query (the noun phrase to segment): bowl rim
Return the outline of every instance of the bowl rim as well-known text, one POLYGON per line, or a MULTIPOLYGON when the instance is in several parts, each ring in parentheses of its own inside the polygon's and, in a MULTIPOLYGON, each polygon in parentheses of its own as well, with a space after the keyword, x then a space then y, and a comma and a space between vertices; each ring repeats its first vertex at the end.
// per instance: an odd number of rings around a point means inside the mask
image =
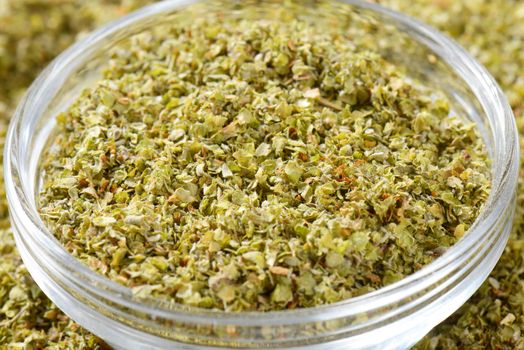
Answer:
POLYGON ((173 11, 201 1, 195 0, 171 0, 150 5, 110 23, 95 31, 69 48, 50 64, 33 84, 15 112, 8 131, 4 156, 5 181, 10 213, 18 212, 27 223, 31 236, 45 248, 53 259, 75 272, 70 278, 86 284, 94 292, 134 308, 134 310, 161 317, 174 318, 178 320, 204 323, 249 325, 298 324, 313 320, 318 321, 350 316, 394 304, 411 295, 406 291, 418 292, 439 279, 439 272, 448 271, 453 262, 462 261, 471 253, 482 239, 487 227, 492 227, 502 215, 516 189, 519 159, 518 135, 513 113, 504 94, 488 71, 453 40, 431 27, 411 17, 379 5, 361 0, 334 0, 339 3, 344 3, 377 13, 402 25, 406 30, 413 31, 422 42, 463 78, 467 75, 474 79, 467 82, 487 114, 493 114, 494 118, 501 122, 502 137, 500 141, 507 147, 494 156, 496 162, 498 156, 503 158, 497 168, 493 168, 492 188, 484 208, 466 235, 443 255, 414 273, 394 283, 363 295, 324 305, 308 308, 262 312, 258 311, 231 312, 184 305, 151 298, 137 300, 133 295, 132 289, 119 284, 92 270, 72 256, 46 228, 35 209, 30 203, 28 191, 15 188, 21 183, 19 178, 21 171, 17 155, 19 138, 16 134, 25 116, 31 109, 26 106, 46 97, 42 89, 53 84, 58 74, 74 71, 79 58, 100 42, 128 26, 167 11, 173 11))

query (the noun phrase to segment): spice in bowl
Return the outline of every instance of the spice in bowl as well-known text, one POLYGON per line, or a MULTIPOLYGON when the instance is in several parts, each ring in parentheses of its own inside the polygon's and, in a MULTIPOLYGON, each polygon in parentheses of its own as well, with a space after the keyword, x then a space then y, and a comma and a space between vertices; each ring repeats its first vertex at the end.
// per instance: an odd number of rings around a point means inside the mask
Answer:
POLYGON ((318 26, 297 17, 289 21, 219 17, 197 19, 190 26, 176 23, 138 35, 114 50, 101 79, 57 118, 58 128, 42 161, 43 183, 39 198, 40 214, 50 229, 70 253, 94 270, 132 289, 138 297, 154 297, 187 305, 231 311, 264 311, 312 307, 361 295, 397 281, 432 262, 465 235, 488 197, 490 186, 490 164, 485 146, 474 125, 454 113, 442 92, 422 85, 378 53, 362 48, 342 28, 318 26))

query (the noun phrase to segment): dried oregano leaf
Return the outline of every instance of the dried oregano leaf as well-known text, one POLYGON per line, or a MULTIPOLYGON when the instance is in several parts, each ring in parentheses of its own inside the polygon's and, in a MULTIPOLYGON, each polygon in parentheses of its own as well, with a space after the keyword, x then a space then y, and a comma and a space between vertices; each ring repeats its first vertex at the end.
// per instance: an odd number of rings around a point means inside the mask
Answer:
MULTIPOLYGON (((434 0, 416 0, 407 2, 394 0, 386 0, 381 3, 412 14, 450 34, 482 61, 496 77, 509 95, 519 125, 520 133, 524 132, 523 111, 524 91, 521 87, 524 80, 519 68, 524 65, 523 58, 520 52, 524 47, 523 38, 524 32, 521 5, 518 1, 492 0, 465 2, 434 0)), ((416 347, 423 349, 516 349, 523 348, 523 341, 520 335, 524 328, 522 304, 522 283, 519 277, 523 264, 522 251, 523 247, 522 238, 523 197, 519 195, 518 212, 515 225, 507 249, 492 275, 499 283, 495 290, 489 282, 457 313, 416 347), (493 312, 487 310, 496 310, 497 305, 504 315, 513 314, 517 319, 511 324, 517 327, 513 336, 508 339, 496 318, 489 317, 493 312)), ((18 68, 0 71, 4 83, 8 80, 12 82, 21 80, 6 78, 14 74, 27 74, 28 78, 19 83, 18 89, 24 88, 45 62, 40 61, 33 65, 34 70, 28 74, 18 68)), ((23 39, 35 43, 36 39, 23 37, 28 27, 24 23, 23 30, 12 30, 8 35, 16 41, 23 39)), ((297 280, 301 288, 312 290, 313 279, 307 273, 297 280)), ((68 6, 59 6, 49 1, 40 2, 58 14, 68 13, 68 6)), ((20 15, 22 24, 35 11, 25 6, 24 10, 15 12, 20 15)), ((12 60, 12 50, 0 51, 0 60, 12 60)), ((2 193, 1 205, 6 213, 5 197, 2 193)), ((7 0, 10 5, 21 4, 20 0, 7 0)), ((75 16, 83 16, 84 11, 70 11, 75 16)), ((7 105, 14 105, 13 98, 6 98, 7 105)), ((5 213, 1 225, 9 225, 5 213)), ((50 60, 58 51, 43 56, 50 60)), ((2 259, 6 260, 11 259, 2 250, 2 259)), ((522 181, 519 181, 519 193, 522 194, 522 181)), ((9 114, 4 111, 2 118, 6 118, 9 114)), ((4 333, 10 331, 0 327, 4 333)), ((2 26, 0 31, 8 27, 2 26)))
MULTIPOLYGON (((402 1, 398 0, 379 0, 383 4, 417 17, 454 37, 490 70, 507 94, 515 115, 520 135, 524 135, 524 75, 522 69, 524 63, 524 2, 516 0, 489 0, 467 1, 433 0, 402 1)), ((521 174, 518 185, 517 211, 511 235, 505 251, 490 277, 479 290, 460 310, 438 327, 415 347, 419 349, 524 349, 524 310, 522 306, 524 301, 524 178, 521 174)), ((523 160, 524 143, 521 142, 521 165, 523 160)))
MULTIPOLYGON (((106 21, 121 15, 148 2, 137 0, 114 1, 98 0, 87 1, 73 0, 0 0, 0 150, 0 161, 2 156, 7 124, 19 97, 45 65, 79 36, 106 21)), ((108 347, 101 340, 82 329, 52 304, 33 281, 23 264, 14 244, 7 213, 7 206, 4 188, 2 163, 0 162, 0 350, 35 349, 104 349, 108 347)))
POLYGON ((39 201, 41 215, 64 246, 89 267, 122 284, 134 288, 138 296, 152 296, 189 305, 230 311, 291 309, 326 304, 362 294, 402 279, 435 259, 460 238, 475 219, 488 194, 490 185, 490 167, 484 146, 473 125, 450 112, 443 94, 411 81, 396 66, 355 42, 347 28, 325 25, 289 15, 300 9, 289 4, 285 11, 276 12, 272 20, 251 18, 247 9, 237 18, 211 14, 186 22, 177 22, 139 35, 114 50, 100 82, 85 91, 59 119, 58 134, 43 161, 44 182, 39 201))

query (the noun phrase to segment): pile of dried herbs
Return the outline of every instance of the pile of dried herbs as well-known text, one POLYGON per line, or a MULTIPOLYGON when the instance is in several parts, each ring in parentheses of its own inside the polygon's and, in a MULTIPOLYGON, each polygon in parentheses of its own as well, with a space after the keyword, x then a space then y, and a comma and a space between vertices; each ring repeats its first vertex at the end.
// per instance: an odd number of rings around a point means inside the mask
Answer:
POLYGON ((9 231, 4 230, 0 232, 0 253, 2 257, 0 264, 0 349, 7 349, 39 349, 50 347, 57 349, 87 349, 108 348, 105 344, 95 336, 83 330, 66 316, 49 300, 32 280, 15 248, 12 235, 9 231))
MULTIPOLYGON (((490 167, 484 145, 472 123, 466 123, 449 111, 448 102, 436 91, 411 82, 397 68, 376 53, 359 48, 344 27, 329 27, 301 19, 283 20, 277 15, 271 20, 250 20, 210 14, 189 24, 180 22, 135 37, 115 50, 100 82, 85 91, 58 120, 58 131, 43 162, 44 178, 39 200, 41 216, 64 246, 88 267, 130 288, 139 296, 152 296, 195 306, 231 311, 288 309, 326 304, 366 293, 405 277, 437 258, 466 232, 488 195, 490 184, 490 167)), ((301 7, 290 6, 285 16, 301 7)))
MULTIPOLYGON (((8 120, 16 105, 18 98, 47 63, 84 33, 147 2, 140 0, 127 1, 97 0, 86 1, 78 0, 0 0, 0 146, 2 154, 8 120)), ((0 246, 0 349, 102 349, 107 347, 104 343, 78 326, 52 304, 33 281, 24 266, 16 250, 9 224, 3 179, 3 172, 0 163, 0 246)))
MULTIPOLYGON (((501 84, 510 98, 519 127, 520 133, 524 135, 524 75, 520 70, 524 65, 524 57, 521 53, 524 48, 524 3, 517 0, 480 0, 464 2, 447 0, 381 0, 381 3, 411 14, 449 33, 485 64, 501 84)), ((507 248, 491 277, 466 305, 416 346, 417 349, 524 349, 524 340, 521 334, 524 330, 524 227, 524 173, 519 182, 518 208, 514 229, 507 248)), ((69 1, 76 6, 56 6, 56 1, 46 0, 0 0, 0 14, 8 6, 22 6, 16 15, 21 23, 26 23, 21 30, 11 30, 6 35, 5 30, 13 27, 1 18, 0 35, 0 62, 15 60, 15 51, 5 49, 5 42, 25 41, 27 46, 35 45, 32 41, 30 18, 40 16, 28 5, 40 3, 42 16, 70 16, 72 25, 66 30, 73 41, 75 32, 89 27, 80 28, 74 25, 75 19, 84 16, 85 11, 77 11, 85 1, 69 1)), ((0 349, 25 349, 24 340, 13 336, 17 329, 26 328, 38 335, 43 330, 34 328, 31 324, 13 324, 1 327, 0 349), (21 342, 19 346, 12 345, 21 342)), ((6 254, 15 250, 7 230, 1 237, 3 247, 0 252, 3 263, 12 261, 10 272, 19 269, 20 262, 15 254, 6 254)), ((40 348, 51 348, 56 349, 69 348, 80 349, 63 334, 61 344, 44 339, 40 348)), ((0 96, 5 109, 0 113, 2 117, 1 140, 5 132, 5 121, 9 115, 6 105, 12 107, 16 102, 3 91, 0 96)), ((27 84, 38 72, 47 61, 35 62, 32 69, 25 73, 26 78, 23 83, 16 83, 19 90, 23 90, 27 84)), ((0 63, 0 75, 3 85, 14 74, 22 74, 15 68, 7 70, 0 63)), ((6 214, 5 196, 1 193, 1 226, 6 229, 9 225, 6 214)), ((36 49, 29 56, 40 55, 50 58, 62 48, 48 46, 43 54, 36 49)), ((24 269, 24 277, 19 278, 30 288, 34 284, 24 269)), ((108 1, 90 1, 89 4, 98 4, 104 9, 110 6, 108 1)), ((40 292, 40 304, 51 305, 40 292)), ((45 31, 52 36, 64 35, 56 32, 45 31)), ((65 335, 70 328, 64 327, 59 331, 65 335)), ((4 297, 0 297, 0 310, 5 303, 4 297)), ((102 14, 98 13, 94 18, 100 18, 102 14)), ((91 350, 97 347, 84 347, 91 350)), ((40 316, 48 310, 42 310, 40 316)))
MULTIPOLYGON (((521 137, 524 134, 524 2, 517 0, 477 0, 473 1, 429 0, 406 1, 398 0, 379 0, 383 4, 412 15, 438 28, 453 37, 468 50, 491 71, 506 93, 514 112, 521 137)), ((524 173, 521 172, 518 185, 517 210, 512 233, 505 251, 490 277, 479 290, 464 306, 417 345, 417 349, 524 349, 524 173)), ((524 159, 524 142, 521 138, 521 164, 524 159)))

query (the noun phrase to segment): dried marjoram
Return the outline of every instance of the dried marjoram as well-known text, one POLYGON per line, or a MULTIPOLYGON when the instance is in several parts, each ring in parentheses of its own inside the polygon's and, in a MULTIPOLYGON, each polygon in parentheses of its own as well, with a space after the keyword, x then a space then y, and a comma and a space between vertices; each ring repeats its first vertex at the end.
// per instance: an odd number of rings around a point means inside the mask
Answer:
MULTIPOLYGON (((524 24, 520 1, 491 0, 464 2, 443 0, 428 0, 404 1, 388 0, 380 2, 416 16, 448 33, 457 39, 486 65, 499 81, 509 95, 519 126, 523 125, 522 100, 524 102, 523 77, 518 68, 524 65, 523 57, 520 53, 524 46, 524 24)), ((506 251, 492 274, 493 281, 487 282, 475 296, 464 307, 416 347, 422 349, 523 349, 524 345, 521 333, 524 329, 522 303, 524 290, 520 277, 523 269, 522 236, 523 199, 522 180, 519 184, 519 203, 515 226, 506 251)), ((15 12, 23 30, 9 30, 1 41, 7 37, 16 39, 10 42, 22 41, 32 43, 38 42, 36 36, 31 36, 33 30, 29 30, 29 19, 38 16, 58 16, 72 16, 70 23, 84 23, 74 19, 85 15, 86 11, 77 11, 80 2, 76 0, 74 6, 58 6, 52 1, 41 0, 38 12, 28 4, 36 1, 7 0, 9 6, 22 6, 15 12)), ((32 63, 33 70, 23 73, 17 66, 6 69, 0 65, 0 74, 3 82, 16 82, 20 88, 24 88, 47 60, 32 63), (23 81, 11 78, 14 74, 27 74, 23 81)), ((13 338, 13 331, 17 329, 14 323, 8 327, 0 327, 0 331, 8 335, 0 340, 0 344, 16 348, 10 341, 23 343, 24 338, 13 338)), ((50 59, 59 51, 55 46, 39 48, 29 49, 28 56, 17 56, 18 61, 45 52, 44 56, 50 59)), ((2 262, 13 261, 15 265, 20 264, 15 254, 5 255, 6 249, 1 248, 2 262)), ((16 51, 9 49, 0 50, 0 60, 13 58, 16 51)), ((65 335, 61 345, 52 345, 48 337, 45 344, 56 349, 67 348, 65 335)), ((14 26, 3 20, 0 32, 14 26)), ((23 269, 24 283, 34 284, 23 269)), ((10 225, 4 214, 1 221, 3 227, 10 225)), ((69 27, 72 33, 80 29, 74 25, 69 27)), ((15 102, 11 97, 6 103, 12 107, 15 102)), ((51 29, 43 29, 48 34, 57 33, 51 29)), ((2 207, 6 208, 3 193, 1 199, 2 207)), ((31 322, 18 324, 31 327, 31 322)), ((109 5, 102 5, 106 13, 109 5)), ((47 300, 40 292, 40 300, 47 300)), ((38 310, 43 315, 45 307, 38 310)), ((100 3, 92 0, 89 4, 100 3)), ((36 314, 32 317, 42 317, 36 314)), ((47 307, 54 307, 49 303, 47 307)))
MULTIPOLYGON (((83 33, 107 21, 146 3, 142 0, 120 1, 98 0, 85 1, 79 0, 0 0, 0 160, 2 159, 6 127, 10 116, 18 98, 45 65, 83 33)), ((16 249, 9 226, 4 188, 2 162, 0 163, 0 350, 29 349, 102 349, 107 347, 104 343, 78 326, 52 304, 34 282, 25 268, 16 249)))
POLYGON ((0 316, 0 349, 41 349, 51 347, 55 349, 107 349, 107 347, 101 340, 82 329, 61 312, 43 293, 33 281, 23 264, 14 244, 11 232, 6 230, 0 230, 0 253, 2 257, 0 261, 0 316))
POLYGON ((483 142, 473 126, 452 113, 443 95, 408 79, 399 69, 376 53, 359 49, 345 31, 300 20, 252 20, 210 15, 190 23, 172 25, 134 37, 128 44, 116 49, 99 83, 87 90, 58 119, 58 130, 42 163, 45 174, 39 201, 41 215, 54 234, 73 255, 97 272, 133 289, 138 297, 152 296, 195 306, 231 311, 288 309, 329 303, 366 293, 398 280, 432 261, 463 236, 476 217, 490 190, 490 168, 483 142))
MULTIPOLYGON (((392 0, 379 0, 383 4, 417 17, 454 37, 490 70, 505 91, 514 112, 521 137, 524 134, 524 55, 524 2, 517 0, 479 0, 473 1, 427 0, 408 1, 392 0)), ((477 350, 490 349, 503 350, 524 349, 524 173, 521 172, 518 185, 517 208, 513 230, 505 251, 489 278, 478 291, 463 307, 416 346, 417 349, 473 349, 477 350)), ((524 161, 524 143, 521 138, 521 163, 524 161)))

